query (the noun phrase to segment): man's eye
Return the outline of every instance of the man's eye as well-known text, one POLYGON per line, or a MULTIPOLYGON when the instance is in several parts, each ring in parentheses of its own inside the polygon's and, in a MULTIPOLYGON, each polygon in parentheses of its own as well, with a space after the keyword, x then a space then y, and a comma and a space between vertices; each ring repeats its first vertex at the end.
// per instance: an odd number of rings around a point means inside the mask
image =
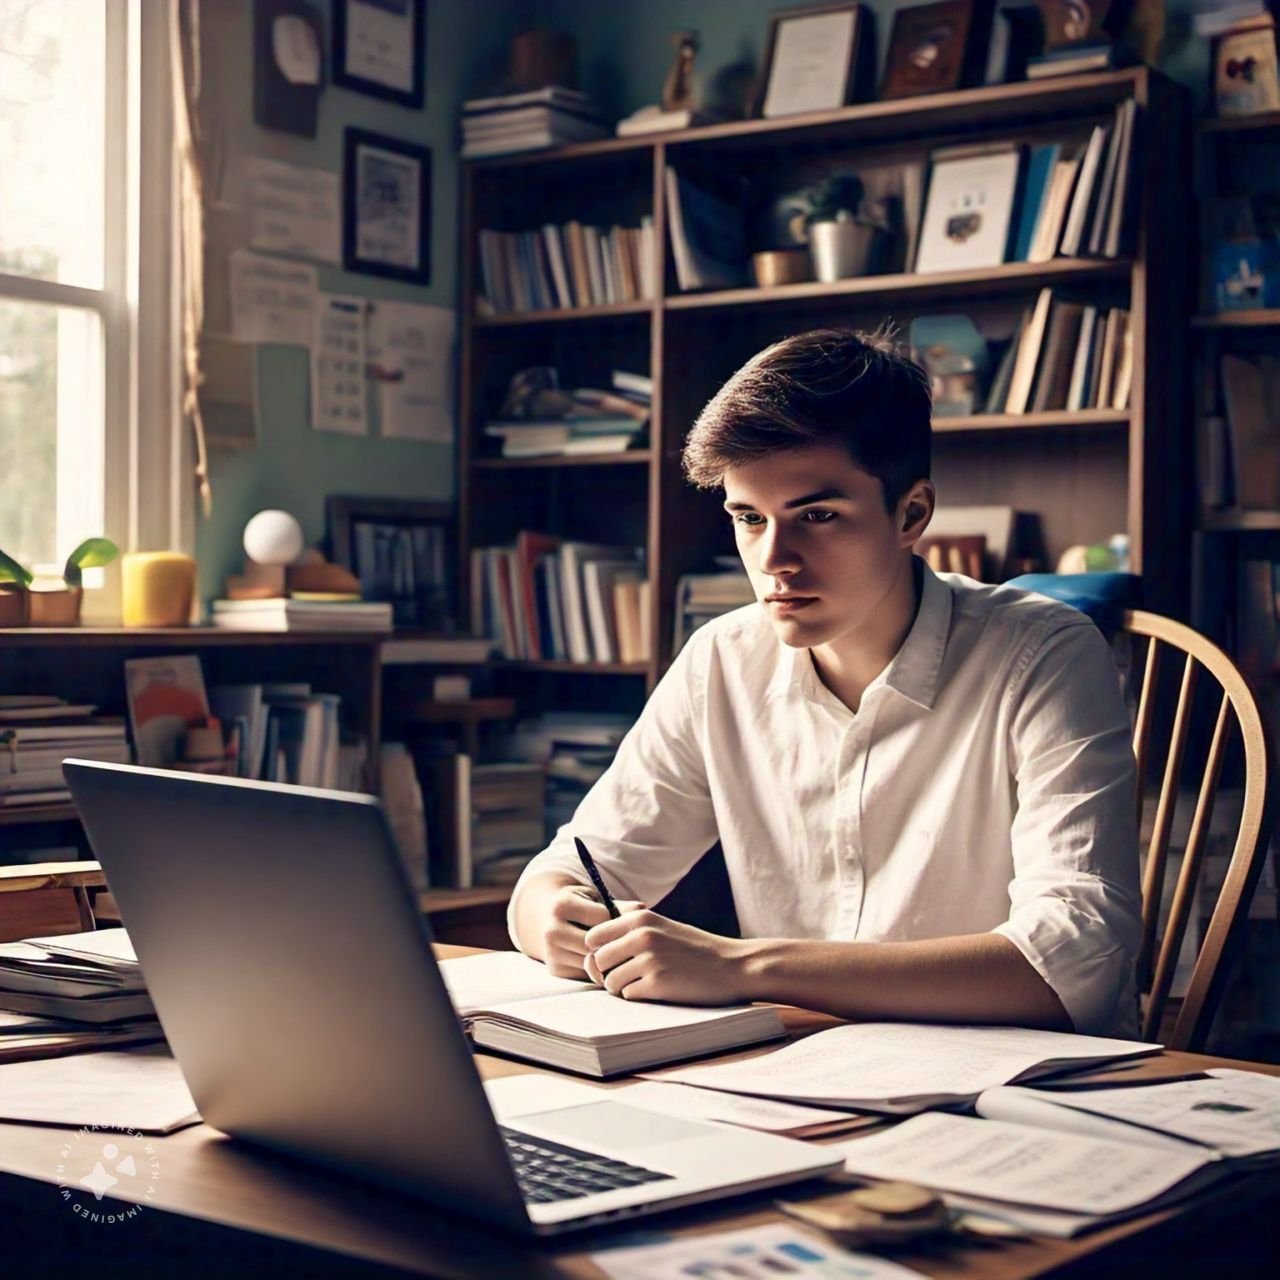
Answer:
POLYGON ((763 519, 758 513, 752 512, 742 512, 734 515, 734 522, 743 525, 750 527, 757 527, 763 523, 763 519))
POLYGON ((804 514, 804 519, 812 523, 824 523, 834 519, 837 513, 828 509, 815 509, 807 510, 804 514))

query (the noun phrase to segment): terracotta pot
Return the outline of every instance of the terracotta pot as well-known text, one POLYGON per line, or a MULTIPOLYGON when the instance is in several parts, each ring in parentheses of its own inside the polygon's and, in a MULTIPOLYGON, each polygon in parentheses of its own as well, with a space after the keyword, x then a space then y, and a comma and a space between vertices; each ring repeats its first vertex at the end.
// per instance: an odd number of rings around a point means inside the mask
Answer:
POLYGON ((0 586, 0 628, 8 628, 26 626, 28 618, 28 606, 29 592, 23 588, 7 584, 0 586))
POLYGON ((58 590, 29 592, 29 625, 54 627, 79 625, 83 590, 77 587, 58 590))

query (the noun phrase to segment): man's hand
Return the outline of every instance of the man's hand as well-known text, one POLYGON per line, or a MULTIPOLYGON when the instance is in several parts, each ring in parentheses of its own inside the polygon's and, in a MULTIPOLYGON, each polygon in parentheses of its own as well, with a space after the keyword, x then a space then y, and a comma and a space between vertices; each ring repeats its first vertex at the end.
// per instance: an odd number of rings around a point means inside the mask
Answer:
POLYGON ((596 924, 582 938, 587 977, 626 1000, 650 1000, 699 1005, 733 1004, 751 998, 747 991, 741 961, 745 951, 741 943, 666 918, 644 908, 627 911, 621 902, 622 917, 596 924))
MULTIPOLYGON (((592 977, 583 969, 588 950, 585 940, 587 930, 611 919, 609 913, 591 888, 579 885, 561 887, 550 900, 541 940, 541 956, 552 976, 581 979, 592 977)), ((617 904, 621 911, 634 911, 643 907, 639 902, 624 901, 617 904)))

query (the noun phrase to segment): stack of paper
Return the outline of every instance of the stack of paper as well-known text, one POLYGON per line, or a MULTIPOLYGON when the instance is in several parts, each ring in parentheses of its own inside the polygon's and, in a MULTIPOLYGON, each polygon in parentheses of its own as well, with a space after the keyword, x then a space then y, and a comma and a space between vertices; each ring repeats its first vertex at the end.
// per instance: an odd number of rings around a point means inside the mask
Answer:
POLYGON ((163 1039, 157 1019, 150 1017, 96 1025, 0 1011, 0 1063, 59 1056, 91 1049, 109 1048, 163 1039))
POLYGON ((39 937, 0 946, 0 1009, 75 1022, 111 1023, 154 1016, 154 1009, 147 994, 138 961, 127 933, 122 928, 51 937, 39 937))
POLYGON ((1017 1028, 937 1026, 889 1023, 867 1023, 839 1027, 814 1035, 772 1053, 737 1062, 687 1068, 662 1074, 662 1080, 765 1097, 893 1114, 909 1114, 934 1108, 963 1106, 973 1102, 984 1089, 1158 1052, 1160 1045, 1017 1028))

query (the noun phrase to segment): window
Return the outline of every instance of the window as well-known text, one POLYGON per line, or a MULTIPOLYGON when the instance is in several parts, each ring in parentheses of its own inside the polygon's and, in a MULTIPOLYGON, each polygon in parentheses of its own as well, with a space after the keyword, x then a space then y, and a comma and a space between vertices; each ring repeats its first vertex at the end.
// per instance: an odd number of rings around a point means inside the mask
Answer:
MULTIPOLYGON (((0 0, 0 547, 39 571, 58 573, 67 553, 84 537, 105 533, 123 547, 185 545, 174 467, 179 464, 171 292, 172 184, 169 158, 167 48, 168 5, 141 0, 0 0)), ((86 601, 86 614, 100 617, 113 611, 112 573, 87 586, 109 586, 86 601)))

